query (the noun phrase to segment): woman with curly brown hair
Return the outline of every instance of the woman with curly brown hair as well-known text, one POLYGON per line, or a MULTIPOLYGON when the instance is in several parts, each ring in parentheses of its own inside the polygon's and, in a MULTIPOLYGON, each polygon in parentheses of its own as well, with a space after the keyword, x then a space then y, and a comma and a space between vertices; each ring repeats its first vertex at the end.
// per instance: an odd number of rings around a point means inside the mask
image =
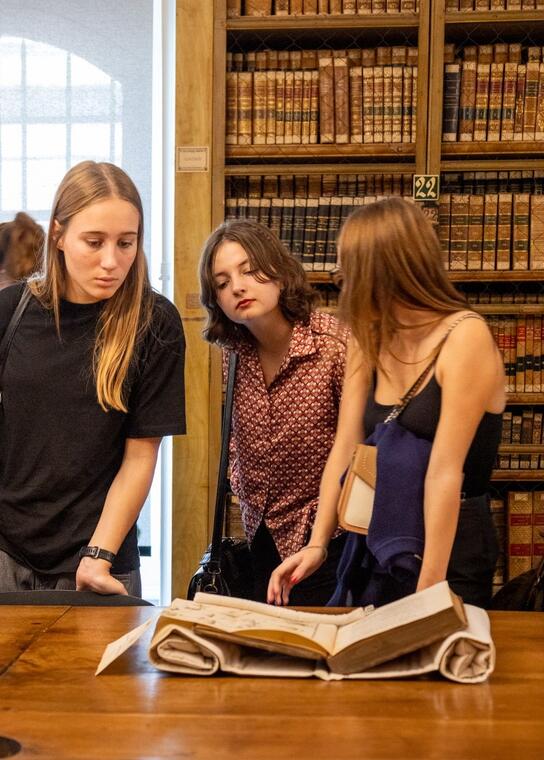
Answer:
MULTIPOLYGON (((347 333, 334 316, 313 310, 314 295, 300 263, 287 251, 274 233, 265 226, 246 220, 234 220, 222 224, 205 243, 200 264, 201 300, 209 315, 204 334, 206 340, 236 352, 239 357, 233 408, 231 448, 231 483, 234 493, 239 496, 243 522, 253 561, 256 599, 264 602, 270 574, 279 561, 307 544, 316 512, 321 474, 334 438, 344 370, 347 333)), ((318 572, 307 581, 300 584, 291 596, 291 604, 320 605, 327 601, 335 587, 335 572, 345 537, 337 530, 326 552, 322 546, 307 546, 305 551, 317 554, 323 561, 318 572)))
POLYGON ((42 256, 45 239, 45 233, 41 226, 24 212, 19 212, 11 222, 6 222, 0 225, 0 289, 29 276, 38 269, 42 256))

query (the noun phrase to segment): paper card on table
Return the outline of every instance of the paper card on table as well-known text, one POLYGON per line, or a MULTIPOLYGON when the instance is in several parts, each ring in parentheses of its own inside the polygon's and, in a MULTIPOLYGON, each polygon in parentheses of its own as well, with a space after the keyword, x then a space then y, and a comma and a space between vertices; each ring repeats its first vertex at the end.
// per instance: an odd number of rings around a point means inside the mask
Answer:
POLYGON ((143 634, 148 627, 154 622, 155 618, 151 618, 123 636, 107 645, 96 671, 95 675, 99 674, 109 666, 113 662, 131 647, 143 634))

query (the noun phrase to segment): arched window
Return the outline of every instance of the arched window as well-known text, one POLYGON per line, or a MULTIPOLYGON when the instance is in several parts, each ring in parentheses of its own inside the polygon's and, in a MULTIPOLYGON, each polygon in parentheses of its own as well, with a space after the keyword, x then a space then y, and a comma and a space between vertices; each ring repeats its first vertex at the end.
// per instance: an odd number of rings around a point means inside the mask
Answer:
POLYGON ((0 38, 1 77, 0 82, 0 206, 3 219, 10 219, 20 210, 25 210, 39 222, 46 224, 54 190, 69 167, 85 158, 121 164, 123 143, 123 102, 122 85, 98 67, 67 50, 29 39, 5 36, 0 38))

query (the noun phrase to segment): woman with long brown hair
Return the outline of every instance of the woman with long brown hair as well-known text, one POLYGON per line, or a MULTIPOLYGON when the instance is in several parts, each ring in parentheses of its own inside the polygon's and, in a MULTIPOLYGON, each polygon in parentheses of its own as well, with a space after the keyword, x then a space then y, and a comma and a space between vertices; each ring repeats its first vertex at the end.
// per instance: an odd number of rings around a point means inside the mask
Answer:
POLYGON ((44 271, 24 283, 13 285, 0 292, 0 340, 26 287, 31 296, 14 335, 4 366, 0 415, 0 592, 36 588, 88 589, 103 593, 140 593, 139 561, 135 523, 150 488, 161 437, 185 432, 183 373, 185 346, 181 321, 174 306, 150 288, 143 246, 143 212, 139 193, 128 175, 113 164, 84 161, 68 171, 56 193, 48 233, 44 271))
MULTIPOLYGON (((219 226, 205 243, 200 262, 201 300, 209 315, 204 334, 206 339, 238 354, 233 410, 231 448, 231 487, 239 497, 243 524, 249 543, 254 572, 255 600, 265 601, 270 574, 279 561, 306 544, 314 520, 321 473, 334 438, 344 370, 347 332, 333 316, 312 309, 315 295, 308 283, 301 265, 285 248, 275 234, 265 226, 248 220, 233 220, 219 226)), ((323 605, 334 589, 336 569, 345 536, 336 530, 327 550, 316 549, 323 562, 317 573, 297 588, 291 600, 294 605, 323 605)))
MULTIPOLYGON (((340 477, 347 467, 356 444, 373 434, 428 366, 429 373, 399 419, 400 425, 418 438, 429 441, 430 456, 422 486, 423 557, 411 557, 419 563, 410 577, 395 577, 369 554, 364 537, 350 533, 339 570, 339 584, 332 602, 338 604, 384 603, 447 578, 452 588, 467 601, 484 606, 489 603, 497 546, 486 494, 499 441, 505 398, 505 381, 502 360, 485 321, 471 310, 448 280, 443 267, 439 242, 430 222, 416 205, 395 197, 358 209, 347 220, 339 235, 338 250, 344 278, 340 309, 353 334, 348 354, 346 374, 336 437, 322 479, 318 512, 309 544, 326 547, 337 524, 336 510, 340 489, 340 477)), ((315 571, 321 560, 318 552, 302 551, 285 560, 272 574, 267 600, 284 604, 294 586, 315 571)), ((388 528, 397 540, 406 515, 400 513, 388 528)), ((394 481, 396 473, 391 471, 388 477, 394 481)), ((401 481, 393 486, 402 490, 401 481)))

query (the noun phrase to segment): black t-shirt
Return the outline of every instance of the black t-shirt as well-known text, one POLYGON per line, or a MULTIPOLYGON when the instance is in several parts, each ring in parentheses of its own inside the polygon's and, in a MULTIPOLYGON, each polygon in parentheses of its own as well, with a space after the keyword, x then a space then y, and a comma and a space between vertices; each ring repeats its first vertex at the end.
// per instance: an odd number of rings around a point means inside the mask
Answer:
MULTIPOLYGON (((15 334, 8 356, 3 377, 3 402, 0 411, 0 548, 28 567, 47 574, 73 571, 78 567, 78 550, 88 543, 100 516, 108 490, 120 467, 127 438, 144 438, 185 433, 184 376, 185 341, 180 317, 174 306, 163 296, 154 293, 153 321, 150 328, 138 344, 128 378, 128 414, 112 410, 105 413, 98 404, 92 370, 92 350, 97 321, 105 302, 82 304, 60 301, 60 339, 57 333, 53 314, 32 297, 15 334)), ((113 571, 121 574, 139 566, 136 529, 134 525, 118 552, 113 571)), ((0 340, 22 293, 22 285, 15 285, 0 291, 0 340)))

